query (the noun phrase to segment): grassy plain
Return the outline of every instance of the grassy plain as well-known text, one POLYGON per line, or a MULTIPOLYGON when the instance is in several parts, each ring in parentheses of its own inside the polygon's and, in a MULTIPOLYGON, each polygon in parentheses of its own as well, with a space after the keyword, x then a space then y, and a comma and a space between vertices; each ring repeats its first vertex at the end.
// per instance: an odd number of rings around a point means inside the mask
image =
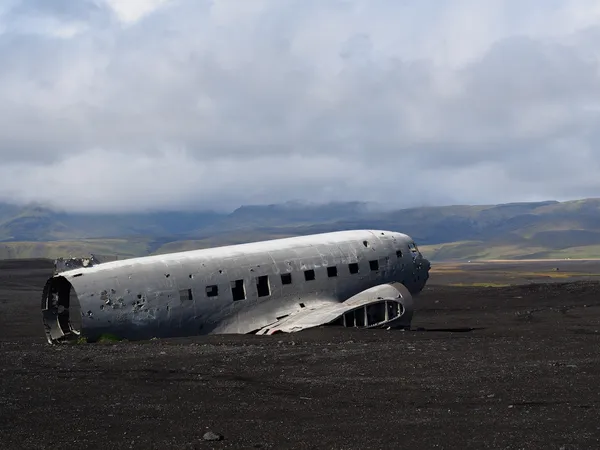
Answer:
POLYGON ((499 243, 478 241, 460 241, 430 245, 420 245, 420 249, 429 259, 440 261, 459 261, 472 260, 483 261, 503 259, 511 259, 515 260, 526 259, 591 259, 600 258, 600 245, 587 245, 553 249, 548 246, 499 243))
POLYGON ((468 263, 459 262, 453 263, 434 263, 431 270, 429 284, 481 287, 501 287, 519 284, 550 282, 566 282, 584 280, 600 280, 600 260, 555 260, 503 261, 499 260, 493 261, 480 261, 468 263))

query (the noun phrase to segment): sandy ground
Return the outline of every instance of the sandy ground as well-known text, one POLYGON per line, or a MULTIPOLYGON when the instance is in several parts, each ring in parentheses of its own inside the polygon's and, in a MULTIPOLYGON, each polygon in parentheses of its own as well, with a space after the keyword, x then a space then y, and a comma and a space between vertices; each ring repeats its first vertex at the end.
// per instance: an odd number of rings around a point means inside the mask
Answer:
MULTIPOLYGON (((281 336, 217 336, 138 343, 92 344, 52 347, 45 343, 39 309, 42 285, 51 272, 51 263, 43 261, 0 262, 0 448, 201 449, 205 448, 322 449, 591 449, 600 448, 600 284, 589 280, 559 284, 550 282, 499 288, 446 286, 451 282, 472 282, 473 277, 460 271, 432 276, 431 283, 420 297, 413 326, 421 331, 372 331, 328 328, 281 336), (204 441, 207 429, 223 437, 222 441, 204 441)), ((497 281, 507 269, 490 268, 488 275, 497 281)))

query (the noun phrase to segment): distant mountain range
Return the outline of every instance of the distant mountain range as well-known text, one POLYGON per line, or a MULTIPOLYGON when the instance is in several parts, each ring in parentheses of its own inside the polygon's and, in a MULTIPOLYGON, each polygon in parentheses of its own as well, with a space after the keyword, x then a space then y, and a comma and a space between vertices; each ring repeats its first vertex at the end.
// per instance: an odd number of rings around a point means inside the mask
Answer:
POLYGON ((373 204, 358 202, 345 202, 317 205, 297 202, 260 206, 243 206, 228 214, 209 211, 193 212, 160 212, 133 214, 84 214, 57 212, 39 205, 21 207, 0 203, 0 258, 82 256, 91 253, 107 257, 127 257, 183 250, 280 237, 358 228, 371 228, 401 231, 412 236, 426 256, 435 261, 448 260, 549 258, 600 258, 600 198, 564 202, 553 201, 530 203, 516 203, 495 205, 424 207, 396 210, 385 210, 373 204))

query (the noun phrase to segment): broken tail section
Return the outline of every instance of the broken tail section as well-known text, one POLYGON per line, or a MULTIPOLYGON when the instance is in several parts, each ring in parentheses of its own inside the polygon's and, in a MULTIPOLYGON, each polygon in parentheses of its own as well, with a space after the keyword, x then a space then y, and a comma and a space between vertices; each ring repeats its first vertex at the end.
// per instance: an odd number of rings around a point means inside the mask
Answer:
POLYGON ((54 276, 48 280, 44 286, 41 305, 44 328, 47 339, 50 344, 74 341, 80 337, 80 324, 81 314, 78 300, 74 289, 70 282, 64 277, 60 276, 54 276))
POLYGON ((54 274, 46 283, 43 290, 41 304, 43 323, 47 340, 51 344, 71 342, 81 338, 81 311, 77 294, 71 283, 64 277, 59 274, 63 272, 80 268, 88 268, 103 263, 95 254, 88 257, 57 258, 54 262, 54 274))

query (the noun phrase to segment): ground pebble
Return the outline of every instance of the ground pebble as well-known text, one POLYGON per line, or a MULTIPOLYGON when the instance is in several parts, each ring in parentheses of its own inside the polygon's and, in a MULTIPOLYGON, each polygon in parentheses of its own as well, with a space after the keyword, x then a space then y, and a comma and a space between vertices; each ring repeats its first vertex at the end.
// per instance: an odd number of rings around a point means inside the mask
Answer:
POLYGON ((206 441, 219 441, 223 439, 223 436, 220 435, 211 431, 207 431, 203 436, 203 439, 206 441))

